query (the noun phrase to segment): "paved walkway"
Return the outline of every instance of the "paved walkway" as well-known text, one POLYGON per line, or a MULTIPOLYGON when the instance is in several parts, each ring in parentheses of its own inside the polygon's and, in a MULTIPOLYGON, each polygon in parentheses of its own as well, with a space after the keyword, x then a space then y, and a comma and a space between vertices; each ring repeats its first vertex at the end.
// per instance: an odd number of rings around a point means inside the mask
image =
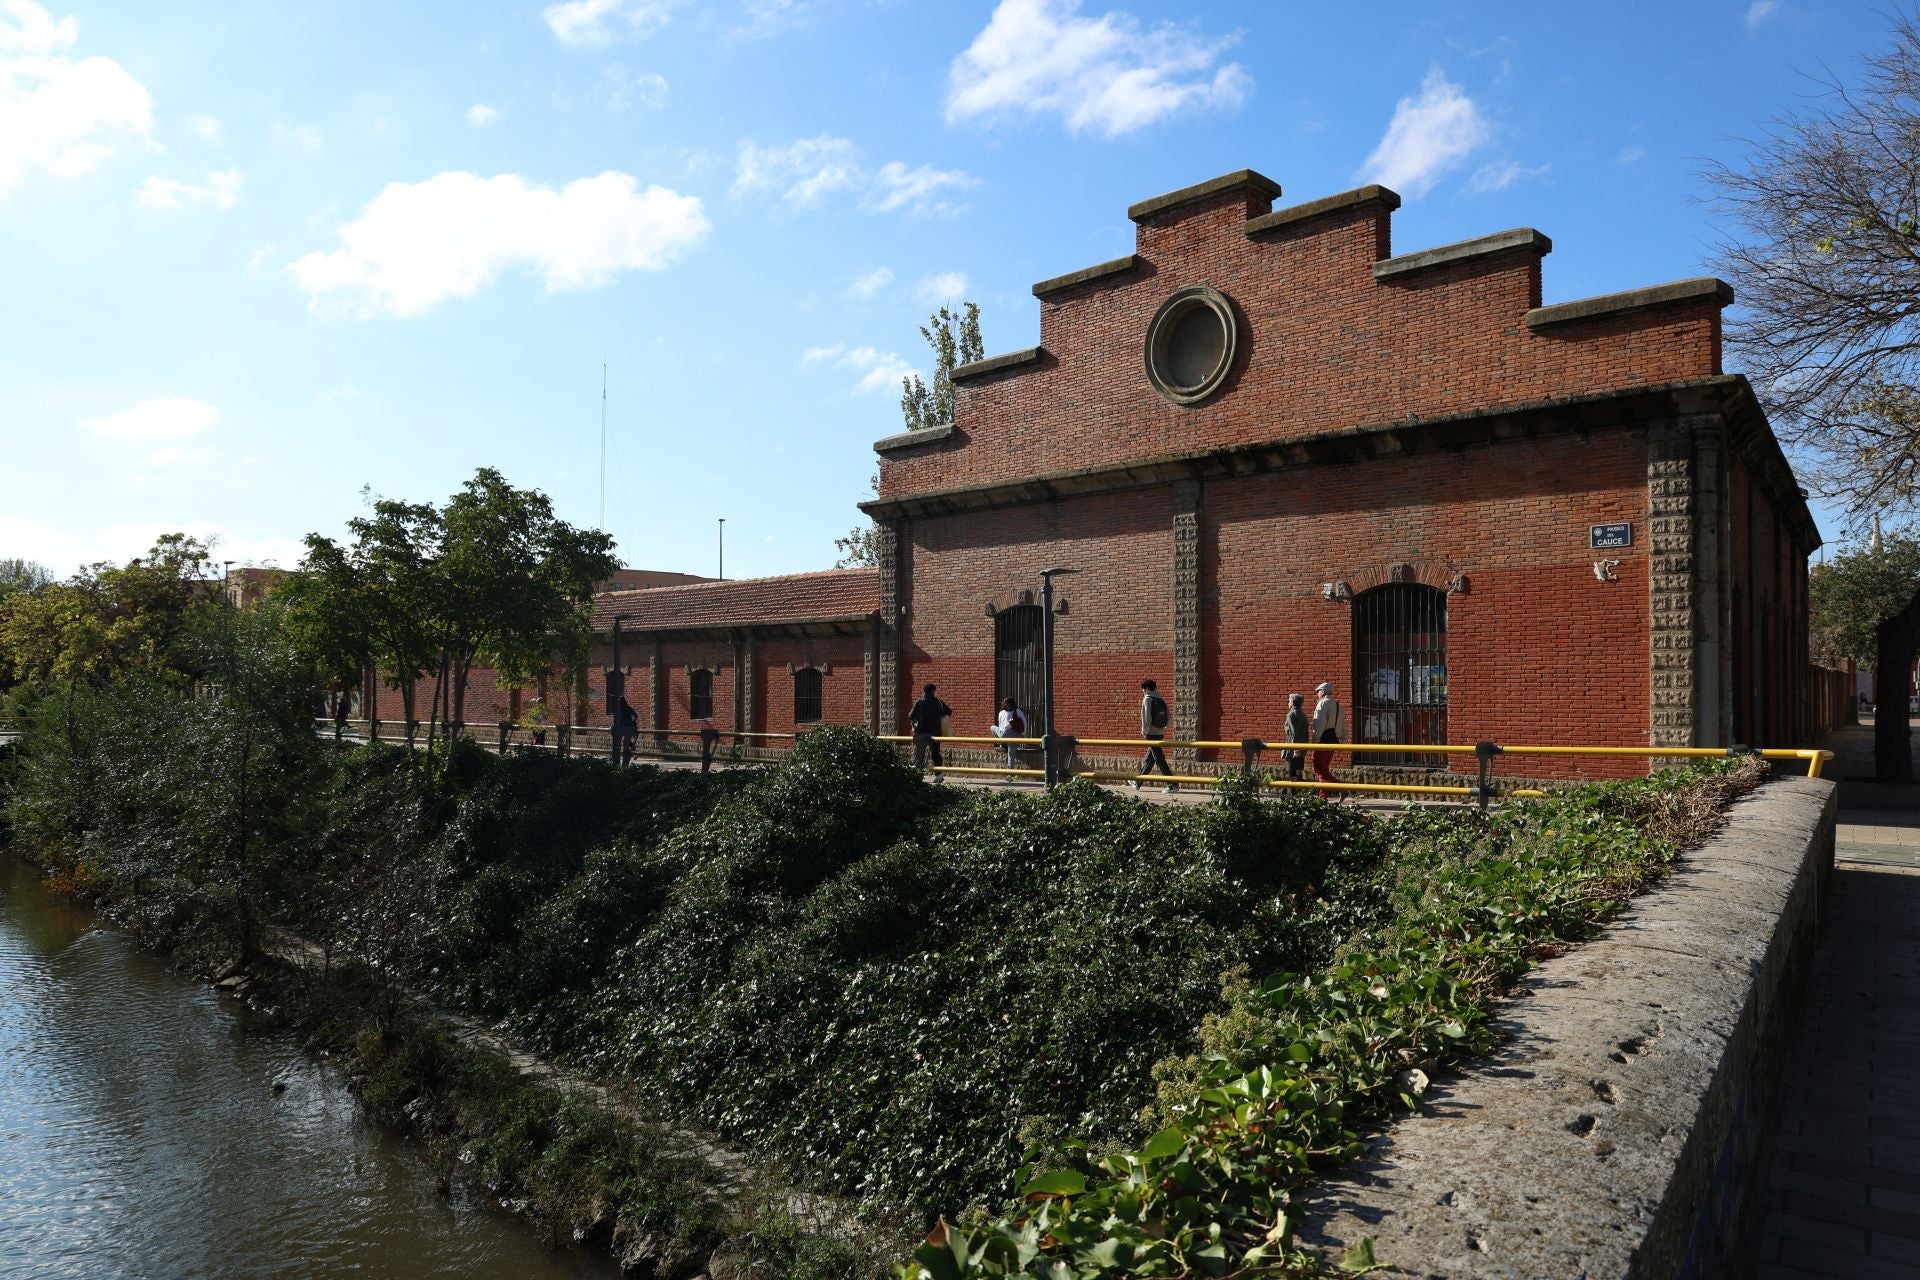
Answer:
POLYGON ((1828 743, 1838 754, 1828 771, 1840 784, 1837 868, 1782 1101, 1769 1190, 1769 1208, 1760 1245, 1759 1280, 1920 1278, 1920 785, 1886 786, 1870 782, 1872 728, 1844 727, 1828 743))

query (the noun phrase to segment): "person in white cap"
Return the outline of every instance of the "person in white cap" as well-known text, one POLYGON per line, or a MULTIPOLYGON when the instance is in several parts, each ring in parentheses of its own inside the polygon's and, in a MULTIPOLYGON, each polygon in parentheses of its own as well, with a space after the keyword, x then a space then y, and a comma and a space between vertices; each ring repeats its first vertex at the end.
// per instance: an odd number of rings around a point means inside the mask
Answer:
MULTIPOLYGON (((1323 681, 1316 688, 1318 698, 1313 716, 1311 729, 1313 741, 1317 743, 1337 743, 1345 740, 1346 732, 1343 708, 1333 694, 1333 684, 1323 681)), ((1331 770, 1331 764, 1334 752, 1330 750, 1315 750, 1312 761, 1315 777, 1322 782, 1336 782, 1331 770)), ((1329 798, 1329 792, 1323 789, 1319 793, 1322 799, 1329 798)))

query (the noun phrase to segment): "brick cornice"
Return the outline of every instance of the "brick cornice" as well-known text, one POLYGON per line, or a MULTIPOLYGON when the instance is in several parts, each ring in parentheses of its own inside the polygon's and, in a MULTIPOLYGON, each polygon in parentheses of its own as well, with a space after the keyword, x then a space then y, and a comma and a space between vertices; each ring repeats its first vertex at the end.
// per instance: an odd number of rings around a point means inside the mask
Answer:
MULTIPOLYGON (((1244 475, 1323 463, 1348 463, 1375 458, 1572 432, 1613 430, 1689 413, 1715 413, 1757 424, 1756 450, 1772 437, 1746 378, 1734 374, 1717 376, 1658 384, 1633 391, 1544 400, 1523 405, 1404 422, 1398 421, 1343 428, 1295 439, 1171 453, 1134 462, 1057 471, 1010 482, 864 502, 860 508, 876 519, 973 511, 1165 484, 1182 479, 1244 475)), ((1811 519, 1787 468, 1785 490, 1769 489, 1790 516, 1797 512, 1811 529, 1811 519)), ((1755 435, 1751 426, 1739 434, 1755 435)))

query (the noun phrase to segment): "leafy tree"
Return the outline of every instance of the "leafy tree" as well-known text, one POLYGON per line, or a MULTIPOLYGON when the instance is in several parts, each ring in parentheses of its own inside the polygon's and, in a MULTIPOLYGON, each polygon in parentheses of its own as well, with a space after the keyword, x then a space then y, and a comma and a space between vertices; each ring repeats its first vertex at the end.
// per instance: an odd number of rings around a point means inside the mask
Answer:
MULTIPOLYGON (((907 430, 926 429, 953 421, 954 401, 951 375, 954 368, 985 358, 977 303, 967 301, 957 313, 944 305, 919 329, 935 356, 934 381, 930 389, 916 373, 902 379, 901 409, 907 430)), ((853 528, 847 536, 835 539, 835 549, 840 553, 835 568, 878 565, 877 532, 871 521, 853 528)), ((876 472, 869 483, 872 494, 878 496, 876 472)))
POLYGON ((438 618, 441 646, 451 673, 451 720, 463 723, 466 680, 475 661, 486 661, 509 685, 531 683, 550 664, 556 645, 577 650, 591 641, 591 604, 596 586, 620 568, 610 536, 598 530, 580 530, 555 517, 550 500, 537 490, 515 490, 497 470, 483 467, 448 503, 442 514, 442 538, 434 571, 439 585, 438 618))
POLYGON ((52 574, 45 566, 23 558, 13 557, 0 557, 0 596, 15 592, 30 592, 46 586, 53 581, 52 574))
POLYGON ((135 669, 169 681, 192 680, 203 670, 192 647, 184 644, 195 613, 218 608, 217 594, 209 589, 209 551, 204 544, 181 533, 159 537, 150 552, 121 567, 102 562, 86 568, 69 581, 0 595, 0 681, 101 682, 135 669))
POLYGON ((954 402, 951 375, 954 368, 983 359, 984 351, 980 329, 978 304, 968 300, 957 313, 943 305, 919 331, 935 354, 934 383, 929 389, 915 373, 903 378, 902 411, 908 430, 923 429, 953 421, 954 402))
POLYGON ((415 720, 414 684, 438 663, 432 628, 438 592, 432 569, 440 538, 440 513, 431 505, 380 499, 373 502, 371 515, 348 521, 353 541, 345 547, 317 534, 309 535, 303 570, 283 590, 289 601, 288 624, 323 675, 340 685, 355 683, 367 667, 377 668, 386 683, 402 692, 405 718, 415 720))
POLYGON ((1776 120, 1743 169, 1715 164, 1705 175, 1737 233, 1719 252, 1717 267, 1734 285, 1745 312, 1728 330, 1729 345, 1744 363, 1768 412, 1807 462, 1822 493, 1845 503, 1851 515, 1911 505, 1920 484, 1920 145, 1920 25, 1904 13, 1894 18, 1891 47, 1866 59, 1857 91, 1829 79, 1812 104, 1776 120))
POLYGON ((1912 755, 1907 694, 1908 679, 1920 641, 1920 538, 1898 531, 1885 537, 1877 548, 1869 546, 1842 552, 1810 572, 1810 590, 1816 651, 1823 657, 1851 659, 1875 669, 1878 694, 1875 721, 1875 774, 1883 780, 1904 781, 1912 778, 1912 755))
MULTIPOLYGON (((836 538, 834 544, 839 556, 834 567, 840 568, 877 566, 879 562, 877 528, 871 520, 855 527, 844 537, 836 538)), ((877 470, 870 478, 870 496, 878 497, 878 475, 877 470)))

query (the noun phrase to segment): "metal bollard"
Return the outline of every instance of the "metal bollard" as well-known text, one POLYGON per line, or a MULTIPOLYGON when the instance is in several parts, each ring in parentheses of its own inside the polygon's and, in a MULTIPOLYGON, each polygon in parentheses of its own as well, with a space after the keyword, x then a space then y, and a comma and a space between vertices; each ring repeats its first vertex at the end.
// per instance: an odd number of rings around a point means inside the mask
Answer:
POLYGON ((1502 747, 1488 740, 1475 743, 1475 754, 1478 765, 1478 779, 1474 791, 1482 813, 1486 813, 1490 801, 1498 792, 1493 782, 1491 772, 1494 757, 1502 753, 1502 747))
POLYGON ((720 731, 710 726, 700 729, 700 748, 701 772, 706 773, 710 771, 717 743, 722 735, 720 731))

